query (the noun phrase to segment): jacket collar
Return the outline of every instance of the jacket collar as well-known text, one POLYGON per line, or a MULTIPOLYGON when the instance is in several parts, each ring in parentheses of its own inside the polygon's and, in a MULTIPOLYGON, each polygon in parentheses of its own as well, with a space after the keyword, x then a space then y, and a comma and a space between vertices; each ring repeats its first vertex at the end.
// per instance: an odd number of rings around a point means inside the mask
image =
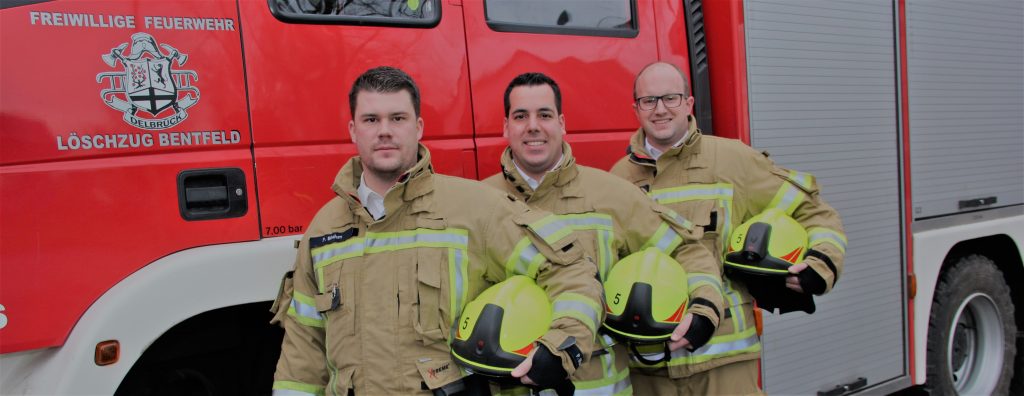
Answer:
MULTIPOLYGON (((659 158, 678 157, 687 157, 701 153, 699 144, 701 133, 697 127, 695 118, 690 114, 688 117, 688 134, 686 139, 683 144, 670 148, 663 153, 659 158)), ((627 153, 631 161, 639 165, 650 166, 656 166, 657 162, 645 148, 645 141, 646 137, 642 127, 630 138, 630 145, 627 149, 627 153)))
POLYGON ((532 196, 545 194, 549 189, 561 189, 563 196, 581 196, 578 190, 572 182, 579 173, 570 145, 563 141, 562 146, 562 159, 558 166, 546 174, 536 190, 530 187, 516 168, 513 159, 511 149, 507 147, 503 153, 501 159, 502 174, 505 179, 512 187, 517 192, 523 197, 527 199, 532 196))
MULTIPOLYGON (((427 194, 433 190, 432 178, 433 172, 429 150, 420 143, 417 151, 418 159, 417 163, 400 177, 398 182, 385 193, 385 209, 387 214, 393 213, 396 208, 388 204, 394 201, 394 197, 400 198, 401 202, 407 203, 427 194)), ((345 164, 336 176, 332 188, 335 193, 348 201, 352 205, 363 206, 358 198, 357 190, 363 170, 360 157, 354 156, 345 164)), ((422 205, 413 205, 414 212, 422 205)))

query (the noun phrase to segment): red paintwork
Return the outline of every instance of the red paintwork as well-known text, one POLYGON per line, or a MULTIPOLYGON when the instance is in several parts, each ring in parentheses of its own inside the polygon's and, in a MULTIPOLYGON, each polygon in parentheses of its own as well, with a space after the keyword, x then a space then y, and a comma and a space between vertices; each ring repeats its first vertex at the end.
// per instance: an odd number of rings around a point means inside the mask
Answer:
POLYGON ((230 18, 237 24, 234 1, 111 2, 71 2, 57 1, 0 10, 0 70, 0 138, 0 187, 3 193, 0 220, 0 299, 9 322, 0 332, 0 353, 60 345, 81 315, 98 297, 129 274, 165 255, 197 246, 257 239, 258 213, 253 203, 244 217, 214 221, 187 222, 179 216, 176 180, 178 172, 192 168, 237 167, 247 173, 248 196, 255 196, 238 31, 145 30, 143 16, 182 16, 230 18), (242 141, 233 145, 58 151, 56 136, 145 132, 122 121, 122 114, 102 103, 99 92, 110 84, 96 81, 98 73, 124 71, 123 66, 110 67, 100 58, 141 30, 150 33, 161 44, 169 44, 189 56, 186 63, 174 70, 196 70, 201 100, 188 110, 188 119, 165 131, 239 130, 242 141), (136 29, 43 26, 30 24, 29 11, 53 11, 136 16, 136 29))
MULTIPOLYGON (((899 33, 900 81, 901 114, 903 149, 903 165, 904 196, 903 208, 913 207, 910 161, 910 143, 909 96, 907 60, 906 7, 905 0, 898 0, 898 7, 899 33)), ((912 380, 916 377, 915 371, 914 302, 911 298, 907 304, 907 329, 908 339, 909 375, 912 380)), ((904 241, 906 248, 906 274, 914 274, 913 259, 913 236, 912 232, 913 220, 912 213, 908 209, 904 214, 904 222, 907 226, 905 230, 904 241)))
POLYGON ((414 77, 421 91, 425 142, 432 150, 435 167, 439 172, 470 177, 476 177, 474 161, 465 151, 473 149, 469 87, 461 8, 443 4, 440 25, 429 29, 335 25, 290 24, 280 21, 272 15, 266 1, 244 1, 240 3, 253 130, 262 226, 306 226, 318 208, 332 196, 330 187, 337 170, 355 151, 348 134, 348 124, 351 119, 347 97, 353 79, 367 69, 381 65, 398 66, 414 77))
POLYGON ((740 140, 750 144, 750 123, 747 84, 747 80, 743 9, 741 0, 716 0, 703 2, 706 38, 708 49, 708 59, 712 69, 710 75, 713 119, 716 135, 740 140))
POLYGON ((499 156, 505 145, 502 133, 504 87, 514 76, 527 71, 544 71, 560 82, 570 143, 580 163, 606 169, 623 156, 628 139, 638 126, 631 104, 633 77, 644 65, 656 60, 670 60, 688 71, 681 4, 637 1, 639 36, 628 38, 497 32, 486 25, 482 2, 441 1, 441 24, 429 29, 283 23, 271 15, 266 1, 55 1, 0 10, 0 70, 0 185, 3 191, 0 210, 0 302, 9 321, 0 332, 0 354, 61 345, 78 319, 97 298, 127 276, 161 257, 193 247, 278 236, 269 229, 281 226, 305 226, 318 208, 333 195, 329 188, 339 167, 356 152, 346 132, 349 116, 347 92, 354 77, 370 67, 389 63, 409 72, 421 87, 426 146, 430 147, 438 172, 480 179, 498 171, 499 156), (183 122, 164 131, 238 130, 242 139, 234 145, 88 150, 58 150, 58 135, 66 146, 68 134, 146 133, 122 120, 122 114, 104 104, 99 93, 110 84, 96 81, 97 73, 123 71, 123 66, 109 67, 100 57, 142 30, 188 55, 186 63, 173 69, 197 71, 200 99, 183 122), (178 213, 176 177, 183 169, 237 167, 246 173, 250 209, 243 218, 187 222, 178 213), (30 26, 29 11, 135 16, 136 29, 30 26), (143 16, 231 18, 234 31, 146 29, 143 16))

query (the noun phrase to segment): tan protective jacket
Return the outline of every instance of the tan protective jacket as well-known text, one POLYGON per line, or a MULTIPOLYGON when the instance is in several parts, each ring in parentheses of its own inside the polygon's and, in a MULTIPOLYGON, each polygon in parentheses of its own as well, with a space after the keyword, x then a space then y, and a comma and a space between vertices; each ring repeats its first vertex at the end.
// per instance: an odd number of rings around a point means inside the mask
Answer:
MULTIPOLYGON (((827 291, 831 290, 842 271, 846 240, 839 214, 821 199, 814 177, 809 174, 780 168, 763 154, 736 140, 701 135, 691 115, 689 134, 684 143, 669 150, 654 161, 646 150, 643 129, 638 130, 631 139, 629 154, 614 165, 611 172, 640 187, 658 202, 674 210, 703 228, 705 245, 716 253, 720 263, 727 247, 726 242, 731 231, 751 217, 770 207, 782 208, 807 229, 809 234, 809 247, 830 257, 831 265, 816 257, 809 257, 804 260, 825 282, 827 291)), ((753 320, 752 299, 742 283, 725 278, 726 302, 730 307, 710 343, 691 354, 674 354, 668 365, 668 374, 673 377, 687 376, 733 362, 759 358, 761 347, 753 320)))
MULTIPOLYGON (((579 238, 587 254, 596 255, 602 281, 612 266, 621 258, 650 246, 656 246, 675 258, 688 271, 691 302, 701 302, 690 306, 689 312, 706 317, 716 326, 724 309, 719 264, 712 253, 699 243, 702 234, 692 223, 669 209, 652 201, 641 192, 625 181, 607 172, 576 164, 569 145, 563 142, 563 158, 559 166, 547 174, 535 190, 531 188, 516 169, 509 149, 505 150, 501 160, 503 172, 483 180, 488 184, 507 192, 526 202, 530 207, 552 212, 580 232, 579 238)), ((618 394, 629 386, 627 365, 628 359, 625 348, 615 348, 617 352, 595 359, 581 368, 574 379, 579 395, 591 390, 593 394, 618 394), (619 369, 608 375, 615 356, 620 360, 619 369)))
MULTIPOLYGON (((356 197, 362 168, 358 157, 353 158, 340 170, 332 189, 338 194, 317 213, 300 243, 293 276, 285 278, 275 309, 274 322, 281 322, 286 332, 272 388, 276 390, 313 394, 346 395, 350 388, 358 395, 427 394, 466 375, 451 360, 448 343, 453 326, 463 307, 484 289, 526 268, 552 300, 555 320, 540 342, 554 352, 571 335, 582 351, 593 351, 595 332, 603 316, 600 285, 596 279, 596 266, 585 260, 575 237, 549 215, 529 209, 523 204, 476 181, 435 174, 431 169, 429 152, 421 144, 419 151, 420 161, 384 195, 385 216, 375 222, 356 197)), ((562 366, 571 374, 575 369, 565 355, 562 366)))

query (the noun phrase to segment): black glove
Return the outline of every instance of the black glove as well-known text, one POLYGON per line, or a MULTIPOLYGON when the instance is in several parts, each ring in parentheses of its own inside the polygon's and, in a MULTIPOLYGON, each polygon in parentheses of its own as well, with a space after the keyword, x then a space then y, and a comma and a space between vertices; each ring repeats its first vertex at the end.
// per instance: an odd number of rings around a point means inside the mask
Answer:
POLYGON ((825 292, 826 284, 824 279, 814 270, 810 267, 804 268, 804 270, 797 274, 800 286, 806 294, 822 295, 825 292))
POLYGON ((703 316, 704 315, 693 314, 689 328, 683 337, 689 341, 689 344, 686 348, 691 352, 705 345, 713 335, 715 328, 711 320, 703 316))
MULTIPOLYGON (((531 368, 526 375, 536 384, 538 388, 543 389, 564 387, 567 382, 570 386, 569 375, 562 365, 562 361, 560 357, 552 353, 544 344, 540 344, 536 350, 533 357, 531 368)), ((559 353, 566 353, 575 368, 578 368, 582 361, 582 353, 579 348, 575 345, 575 339, 572 344, 562 349, 559 353)))

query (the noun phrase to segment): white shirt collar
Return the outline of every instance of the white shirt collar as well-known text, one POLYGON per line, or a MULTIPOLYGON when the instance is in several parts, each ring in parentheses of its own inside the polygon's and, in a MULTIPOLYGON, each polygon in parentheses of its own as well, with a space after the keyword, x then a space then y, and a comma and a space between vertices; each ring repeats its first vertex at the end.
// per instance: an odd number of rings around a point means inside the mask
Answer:
MULTIPOLYGON (((656 148, 650 144, 649 140, 645 136, 645 148, 652 158, 656 160, 664 153, 656 148)), ((689 134, 689 130, 688 129, 681 138, 676 143, 672 145, 673 148, 681 145, 685 141, 689 134)))
POLYGON ((357 194, 361 202, 375 220, 378 220, 385 216, 384 198, 366 185, 364 176, 360 175, 360 183, 357 189, 357 194))
MULTIPOLYGON (((542 176, 540 180, 536 180, 532 178, 523 171, 518 165, 513 158, 513 163, 515 167, 518 172, 525 180, 530 187, 535 190, 543 180, 545 176, 542 176)), ((554 170, 558 168, 561 163, 564 159, 564 151, 560 156, 558 161, 555 164, 548 172, 549 173, 554 170)))

